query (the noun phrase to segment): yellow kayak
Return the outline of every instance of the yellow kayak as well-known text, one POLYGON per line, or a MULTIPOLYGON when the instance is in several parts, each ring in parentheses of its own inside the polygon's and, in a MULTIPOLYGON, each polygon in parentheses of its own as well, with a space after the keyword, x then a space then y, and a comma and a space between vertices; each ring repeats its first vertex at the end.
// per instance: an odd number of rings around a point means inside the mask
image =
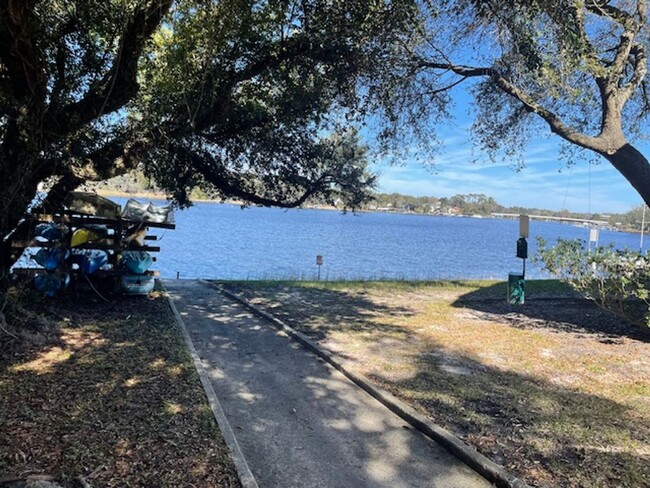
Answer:
POLYGON ((102 235, 89 229, 82 228, 77 230, 72 234, 71 241, 71 247, 76 247, 92 241, 100 239, 104 237, 104 235, 102 235))

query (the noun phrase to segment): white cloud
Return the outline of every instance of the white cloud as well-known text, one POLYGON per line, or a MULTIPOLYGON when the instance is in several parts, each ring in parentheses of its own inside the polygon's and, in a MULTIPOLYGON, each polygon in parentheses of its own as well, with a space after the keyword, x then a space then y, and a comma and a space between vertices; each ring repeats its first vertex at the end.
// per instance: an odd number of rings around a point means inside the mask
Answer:
MULTIPOLYGON (((514 161, 502 160, 492 163, 487 156, 474 149, 470 139, 468 118, 456 109, 457 123, 440 128, 437 133, 445 146, 435 158, 433 171, 416 162, 416 148, 409 148, 403 165, 391 166, 384 161, 375 165, 375 169, 380 171, 380 191, 396 192, 418 196, 429 196, 446 197, 461 193, 482 193, 492 197, 505 206, 515 205, 560 210, 564 208, 573 211, 588 212, 624 212, 641 203, 641 198, 628 182, 604 158, 600 164, 590 164, 580 161, 568 168, 559 155, 560 139, 541 131, 540 137, 529 143, 524 156, 525 168, 515 172, 514 161)), ((464 94, 458 106, 467 108, 470 99, 464 94)), ((643 153, 650 154, 650 143, 637 146, 643 153)))

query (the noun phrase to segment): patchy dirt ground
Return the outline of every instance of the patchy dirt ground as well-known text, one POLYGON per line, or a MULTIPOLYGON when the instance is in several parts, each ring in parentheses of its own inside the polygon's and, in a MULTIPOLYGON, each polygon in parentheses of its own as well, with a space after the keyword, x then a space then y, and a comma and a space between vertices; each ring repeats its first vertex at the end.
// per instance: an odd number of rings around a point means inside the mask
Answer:
POLYGON ((80 486, 74 482, 79 476, 94 487, 140 486, 165 487, 240 487, 233 463, 214 420, 200 383, 165 299, 158 294, 148 297, 118 298, 107 304, 89 292, 40 305, 43 321, 59 324, 49 329, 49 337, 41 336, 28 348, 18 349, 14 343, 0 355, 0 479, 38 475, 50 476, 66 486, 80 486))
POLYGON ((403 399, 535 487, 631 487, 650 486, 650 335, 566 291, 544 284, 530 283, 529 301, 523 306, 507 305, 502 284, 324 283, 227 283, 223 285, 258 304, 344 358, 356 370, 403 399))

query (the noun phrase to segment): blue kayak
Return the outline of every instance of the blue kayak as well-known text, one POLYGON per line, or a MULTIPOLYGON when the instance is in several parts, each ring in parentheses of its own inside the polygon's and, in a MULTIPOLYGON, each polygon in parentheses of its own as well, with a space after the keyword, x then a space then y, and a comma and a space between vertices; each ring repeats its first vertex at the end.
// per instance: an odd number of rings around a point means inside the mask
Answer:
POLYGON ((106 252, 101 250, 77 250, 73 252, 73 257, 72 259, 74 263, 78 264, 82 272, 87 275, 91 275, 100 269, 108 263, 108 256, 106 252))
POLYGON ((132 273, 138 275, 142 275, 150 268, 153 263, 153 259, 149 253, 145 251, 124 251, 122 254, 122 261, 125 267, 132 273))
POLYGON ((70 254, 69 251, 59 248, 41 248, 32 258, 41 266, 47 270, 53 270, 63 265, 70 254))
POLYGON ((66 273, 61 274, 51 273, 40 273, 35 276, 34 281, 35 288, 50 297, 54 297, 59 291, 67 287, 70 282, 70 276, 66 273))
POLYGON ((39 237, 43 237, 49 241, 53 241, 61 239, 63 235, 63 232, 61 226, 57 224, 45 223, 40 223, 35 228, 35 235, 39 237))
POLYGON ((127 294, 134 294, 138 295, 143 294, 147 294, 153 291, 155 280, 153 276, 137 275, 130 275, 126 274, 121 277, 120 282, 120 286, 123 292, 127 294))
POLYGON ((93 274, 107 264, 108 258, 106 252, 96 250, 90 254, 85 256, 81 265, 82 272, 87 275, 93 274))

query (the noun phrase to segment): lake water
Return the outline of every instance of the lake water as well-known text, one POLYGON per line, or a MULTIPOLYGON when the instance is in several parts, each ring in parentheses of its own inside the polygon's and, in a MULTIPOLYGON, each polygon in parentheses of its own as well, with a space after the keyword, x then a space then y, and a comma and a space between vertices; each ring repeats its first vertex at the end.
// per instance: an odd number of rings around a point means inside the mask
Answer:
MULTIPOLYGON (((249 279, 313 279, 317 276, 316 255, 323 255, 321 279, 455 279, 459 278, 504 279, 509 271, 521 271, 522 261, 514 256, 519 222, 514 220, 464 218, 376 213, 344 214, 334 211, 309 209, 289 210, 252 207, 243 210, 234 204, 199 203, 195 207, 175 213, 177 228, 173 231, 156 231, 162 238, 156 265, 162 277, 173 278, 178 272, 182 278, 249 279)), ((588 239, 589 229, 566 224, 530 221, 529 257, 535 254, 535 236, 541 236, 552 244, 558 237, 588 239)), ((639 235, 606 231, 600 231, 600 245, 613 243, 619 248, 639 249, 639 235)), ((547 277, 528 260, 527 278, 547 277)))

